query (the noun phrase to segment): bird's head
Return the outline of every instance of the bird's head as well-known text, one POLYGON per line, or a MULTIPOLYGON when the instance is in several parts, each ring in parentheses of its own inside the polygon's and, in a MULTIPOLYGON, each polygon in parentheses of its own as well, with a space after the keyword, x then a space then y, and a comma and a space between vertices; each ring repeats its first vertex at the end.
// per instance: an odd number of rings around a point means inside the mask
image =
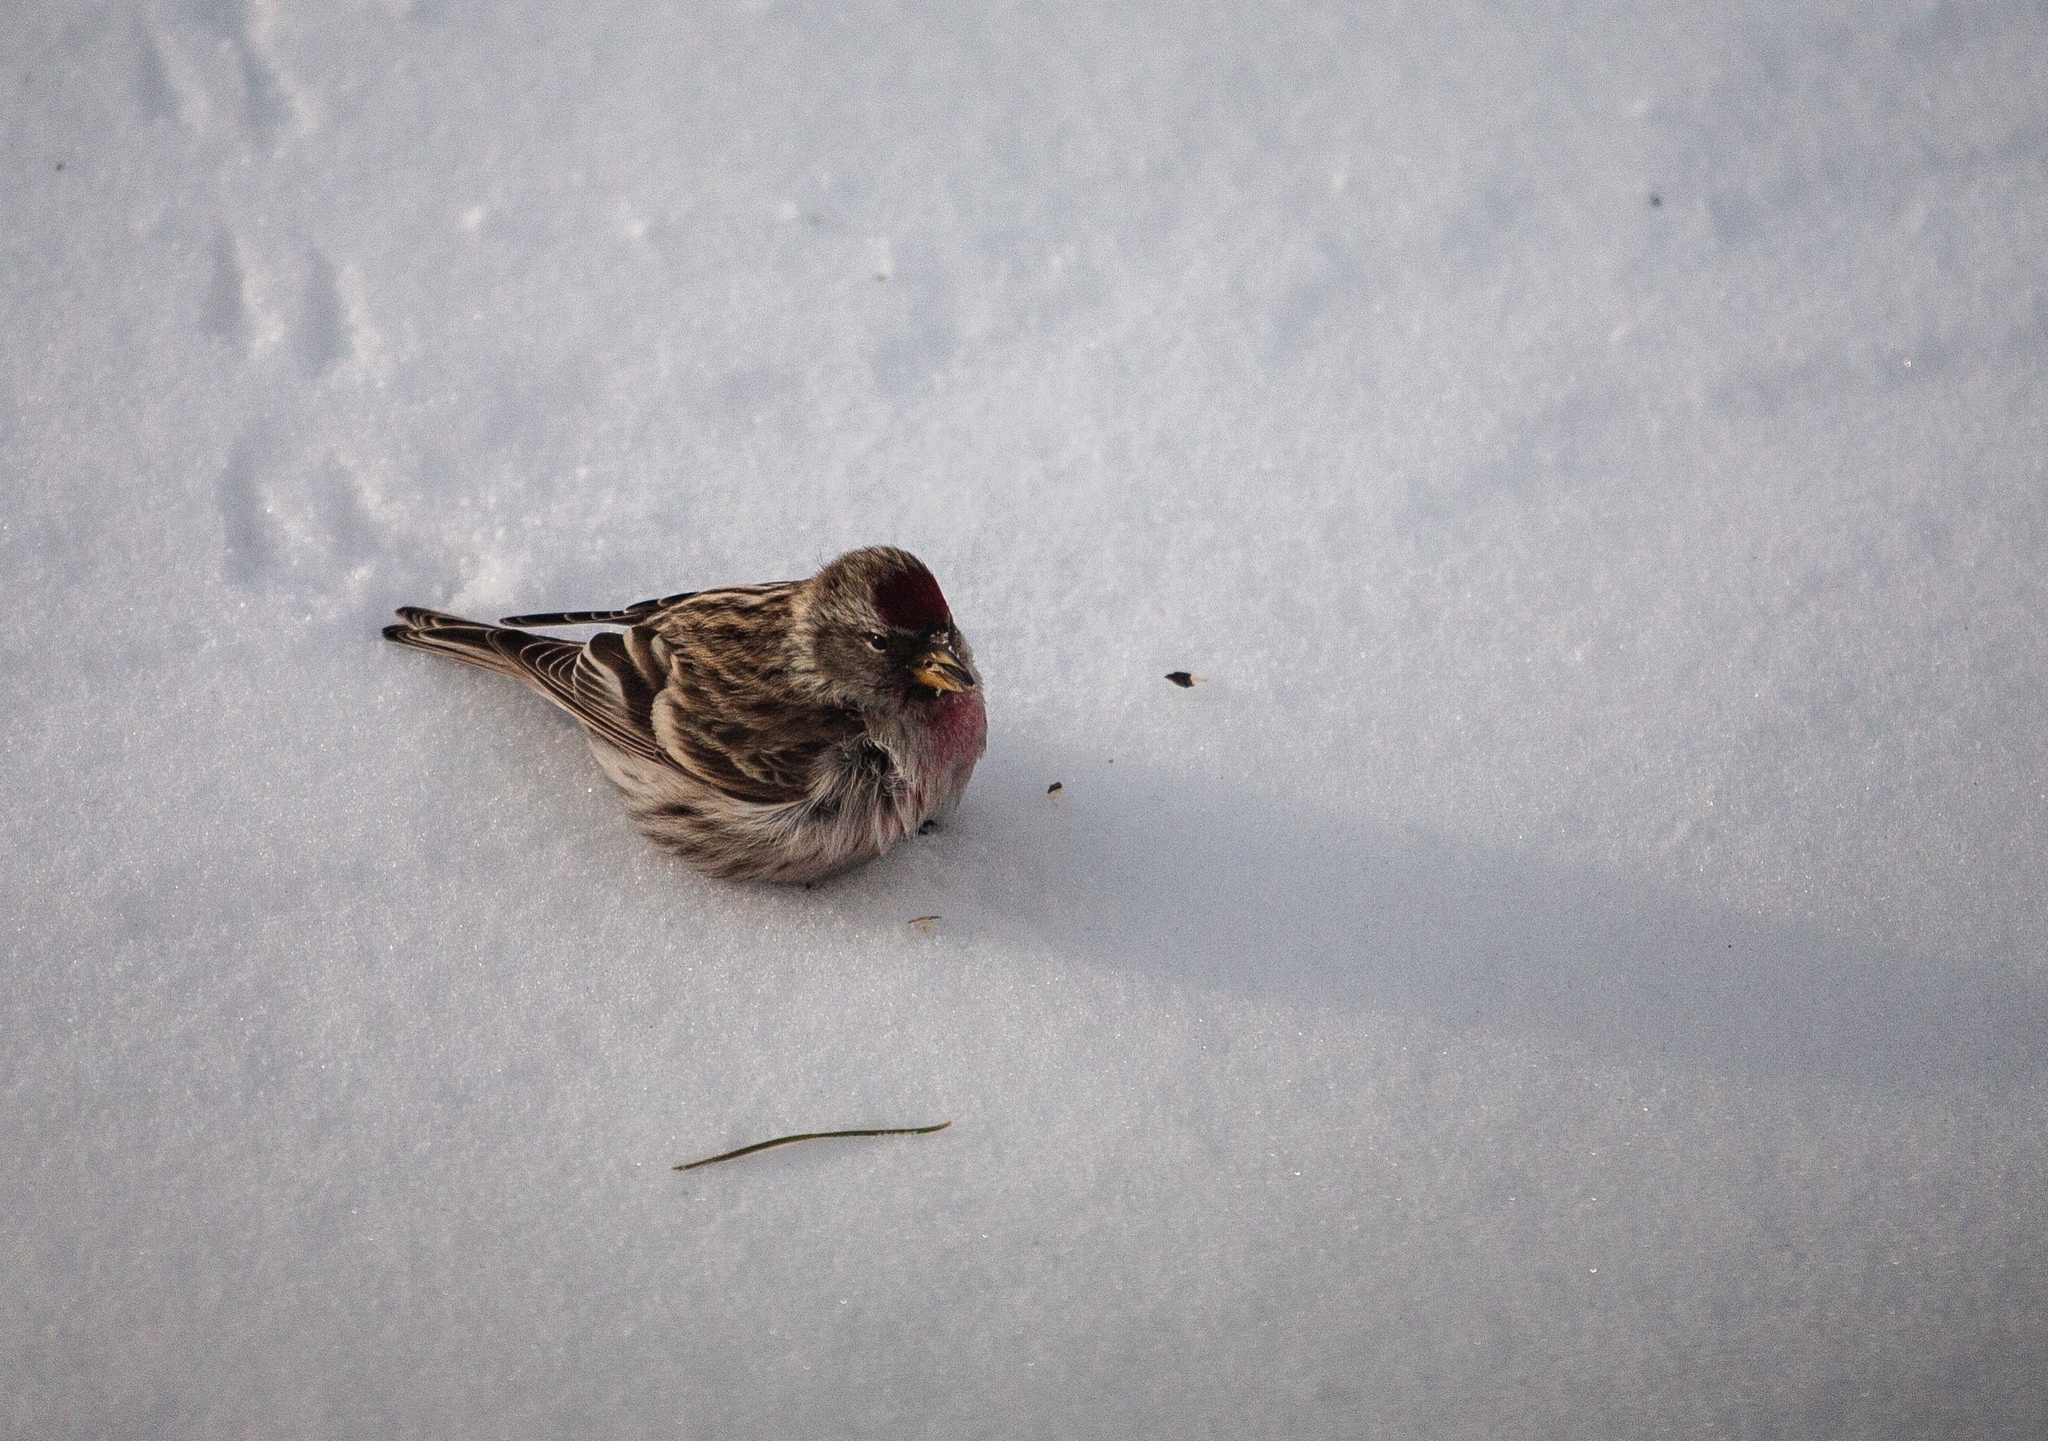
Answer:
POLYGON ((822 677, 847 700, 859 705, 897 707, 976 691, 981 684, 968 645, 954 623, 939 584, 920 560, 900 548, 877 546, 852 551, 833 560, 813 577, 808 629, 813 661, 822 677))

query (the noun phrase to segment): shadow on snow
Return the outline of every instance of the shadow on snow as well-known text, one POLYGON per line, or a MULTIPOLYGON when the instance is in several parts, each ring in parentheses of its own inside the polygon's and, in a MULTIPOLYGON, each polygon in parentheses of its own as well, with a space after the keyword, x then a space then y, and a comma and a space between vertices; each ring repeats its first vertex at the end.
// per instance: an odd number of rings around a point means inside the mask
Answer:
POLYGON ((1454 1030, 1574 1044, 1597 1054, 1734 1077, 1807 1077, 1917 1090, 1949 1083, 2032 1082, 2048 1062, 2048 999, 2038 986, 1973 965, 1913 955, 1675 898, 1644 879, 1551 872, 1538 864, 1347 816, 1293 813, 1255 795, 998 737, 956 826, 961 841, 987 857, 948 885, 994 930, 1017 929, 1077 960, 1127 967, 1184 983, 1420 1017, 1454 1030), (1067 782, 1057 803, 1044 797, 1050 778, 1067 782))

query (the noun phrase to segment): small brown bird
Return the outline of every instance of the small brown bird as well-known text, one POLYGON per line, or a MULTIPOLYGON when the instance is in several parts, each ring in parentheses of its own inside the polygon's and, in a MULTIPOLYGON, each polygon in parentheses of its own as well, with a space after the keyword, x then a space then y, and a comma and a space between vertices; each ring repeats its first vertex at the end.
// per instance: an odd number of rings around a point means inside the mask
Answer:
POLYGON ((868 547, 839 556, 808 580, 732 587, 676 595, 615 610, 524 615, 494 625, 418 608, 403 608, 384 637, 511 676, 535 688, 583 724, 598 762, 625 794, 630 813, 649 838, 715 876, 793 882, 817 880, 873 858, 956 804, 986 746, 986 714, 980 676, 935 578, 917 557, 894 547, 868 547), (537 635, 523 628, 618 625, 579 643, 537 635))

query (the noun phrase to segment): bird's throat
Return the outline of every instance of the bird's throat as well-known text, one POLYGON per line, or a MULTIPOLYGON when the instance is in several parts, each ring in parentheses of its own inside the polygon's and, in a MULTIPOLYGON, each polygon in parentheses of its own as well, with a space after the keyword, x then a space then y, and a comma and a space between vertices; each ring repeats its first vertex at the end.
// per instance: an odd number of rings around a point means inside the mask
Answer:
POLYGON ((928 743, 931 756, 938 769, 951 770, 963 767, 970 769, 986 747, 986 714, 981 693, 977 691, 945 694, 926 704, 928 743))

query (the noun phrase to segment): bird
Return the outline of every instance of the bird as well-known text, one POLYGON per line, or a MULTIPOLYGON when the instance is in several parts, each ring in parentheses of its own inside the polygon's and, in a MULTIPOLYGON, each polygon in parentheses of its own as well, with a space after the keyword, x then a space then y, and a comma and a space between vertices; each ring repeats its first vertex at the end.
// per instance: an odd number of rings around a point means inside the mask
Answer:
POLYGON ((985 693, 973 656, 931 571, 909 551, 878 544, 843 553, 808 579, 684 592, 607 611, 570 611, 512 616, 492 624, 420 607, 402 607, 383 637, 512 677, 532 687, 581 723, 601 768, 623 793, 629 813, 647 838, 716 878, 811 883, 865 863, 954 810, 987 744, 985 693), (580 641, 534 634, 535 629, 612 626, 580 641))

